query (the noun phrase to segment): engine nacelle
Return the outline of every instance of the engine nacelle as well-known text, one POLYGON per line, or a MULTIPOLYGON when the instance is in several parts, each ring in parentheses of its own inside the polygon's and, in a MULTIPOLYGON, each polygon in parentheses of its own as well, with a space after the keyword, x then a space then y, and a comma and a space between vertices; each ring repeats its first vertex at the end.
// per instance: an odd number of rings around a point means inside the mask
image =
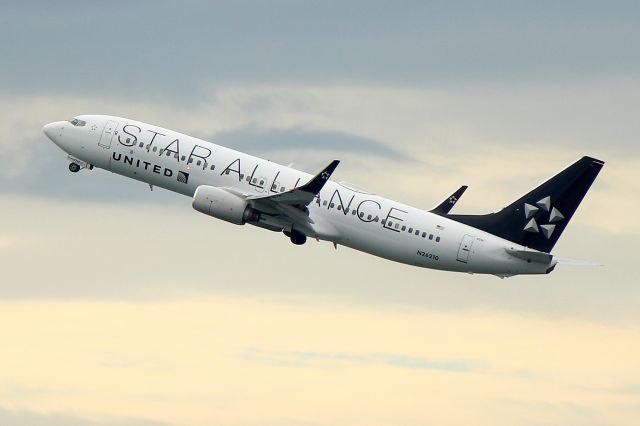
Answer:
POLYGON ((202 185, 197 188, 192 201, 192 205, 195 210, 222 220, 235 224, 242 225, 249 221, 257 221, 259 218, 259 214, 249 206, 246 200, 224 189, 206 185, 202 185))

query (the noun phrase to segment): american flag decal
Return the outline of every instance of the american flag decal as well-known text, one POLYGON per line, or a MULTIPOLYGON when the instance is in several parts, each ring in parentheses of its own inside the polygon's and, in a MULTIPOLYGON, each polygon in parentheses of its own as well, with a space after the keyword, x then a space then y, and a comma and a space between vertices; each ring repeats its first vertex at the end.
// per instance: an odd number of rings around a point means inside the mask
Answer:
POLYGON ((177 177, 177 181, 182 183, 187 184, 188 182, 189 177, 189 173, 180 171, 178 171, 177 177))

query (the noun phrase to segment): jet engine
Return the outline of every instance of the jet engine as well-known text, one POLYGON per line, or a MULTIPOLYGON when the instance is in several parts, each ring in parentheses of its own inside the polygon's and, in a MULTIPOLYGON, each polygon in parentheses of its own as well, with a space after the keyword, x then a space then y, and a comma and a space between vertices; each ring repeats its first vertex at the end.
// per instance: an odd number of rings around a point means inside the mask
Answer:
POLYGON ((212 186, 202 185, 197 188, 192 201, 192 205, 195 210, 222 220, 239 225, 243 225, 247 222, 259 220, 259 213, 250 207, 245 199, 224 189, 212 186))

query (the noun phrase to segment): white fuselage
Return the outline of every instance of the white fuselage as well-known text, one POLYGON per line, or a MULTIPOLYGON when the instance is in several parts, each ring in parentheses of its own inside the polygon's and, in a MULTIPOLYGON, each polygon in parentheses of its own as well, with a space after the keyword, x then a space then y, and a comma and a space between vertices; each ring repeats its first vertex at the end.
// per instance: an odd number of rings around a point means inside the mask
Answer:
MULTIPOLYGON (((74 159, 128 177, 192 197, 199 186, 204 185, 226 188, 247 195, 275 194, 290 190, 307 182, 313 176, 297 170, 167 129, 124 118, 100 115, 87 115, 76 117, 86 123, 78 127, 66 121, 56 122, 45 126, 45 133, 62 149, 74 159)), ((500 276, 547 273, 556 260, 547 263, 531 262, 509 255, 505 249, 527 250, 526 248, 477 229, 429 212, 328 180, 316 200, 309 205, 309 217, 332 231, 310 236, 330 241, 394 261, 427 268, 462 272, 495 274, 500 276)))

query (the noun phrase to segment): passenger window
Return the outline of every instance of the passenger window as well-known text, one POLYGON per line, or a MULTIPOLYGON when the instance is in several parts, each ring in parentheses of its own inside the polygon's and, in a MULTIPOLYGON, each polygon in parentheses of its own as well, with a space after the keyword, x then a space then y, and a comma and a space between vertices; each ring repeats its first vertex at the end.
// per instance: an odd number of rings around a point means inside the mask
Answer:
POLYGON ((426 232, 423 232, 422 234, 422 238, 425 238, 426 236, 426 232))
POLYGON ((212 164, 210 167, 210 170, 214 170, 215 169, 215 165, 212 164))
POLYGON ((352 210, 352 215, 356 215, 356 210, 354 210, 356 209, 352 210))
POLYGON ((250 178, 251 180, 250 176, 247 176, 246 179, 247 182, 250 182, 250 178))
POLYGON ((432 240, 433 239, 433 235, 431 233, 429 236, 429 240, 432 240))
POLYGON ((259 184, 262 185, 264 185, 264 180, 260 180, 259 184))
POLYGON ((361 219, 362 218, 364 217, 364 213, 360 213, 359 215, 361 219))
POLYGON ((157 151, 157 147, 155 145, 153 148, 153 152, 156 152, 157 151))
POLYGON ((239 177, 240 181, 241 180, 244 178, 244 174, 240 174, 239 177))
POLYGON ((379 221, 379 217, 377 215, 374 219, 374 222, 378 222, 379 221))
POLYGON ((186 156, 184 155, 182 155, 181 160, 184 161, 186 160, 186 156))
POLYGON ((339 212, 340 211, 342 210, 342 206, 340 205, 339 204, 337 208, 339 212))
POLYGON ((255 178, 253 178, 252 182, 254 185, 257 181, 257 179, 255 178))
POLYGON ((382 219, 381 222, 382 225, 384 225, 386 221, 386 219, 382 219))
POLYGON ((171 156, 171 151, 166 151, 166 156, 169 157, 171 156))
POLYGON ((394 225, 395 229, 397 229, 399 228, 399 223, 395 223, 395 227, 394 225))
POLYGON ((368 215, 367 218, 367 220, 371 220, 372 219, 372 215, 368 215))
POLYGON ((164 150, 162 149, 159 150, 159 155, 162 155, 164 152, 164 150))
POLYGON ((285 187, 284 186, 280 188, 280 191, 281 193, 285 191, 285 187))
POLYGON ((189 164, 193 163, 193 158, 189 157, 191 158, 189 158, 187 163, 189 164))
POLYGON ((440 237, 438 237, 440 236, 436 237, 436 242, 439 242, 440 241, 440 237))
POLYGON ((179 160, 179 156, 176 152, 176 154, 174 154, 174 158, 179 160))
POLYGON ((402 226, 401 230, 404 231, 406 230, 406 226, 402 226))
POLYGON ((144 147, 144 143, 142 141, 139 145, 140 148, 143 148, 144 147))
POLYGON ((198 166, 202 165, 201 164, 201 160, 198 160, 196 164, 198 166))
POLYGON ((413 228, 409 228, 408 233, 413 233, 413 228))
POLYGON ((420 232, 419 230, 416 230, 415 233, 416 236, 418 236, 420 232))
POLYGON ((393 226, 393 222, 392 221, 388 221, 387 224, 388 227, 392 227, 393 226))
POLYGON ((335 206, 334 202, 333 204, 332 202, 329 207, 332 208, 336 207, 335 206))

